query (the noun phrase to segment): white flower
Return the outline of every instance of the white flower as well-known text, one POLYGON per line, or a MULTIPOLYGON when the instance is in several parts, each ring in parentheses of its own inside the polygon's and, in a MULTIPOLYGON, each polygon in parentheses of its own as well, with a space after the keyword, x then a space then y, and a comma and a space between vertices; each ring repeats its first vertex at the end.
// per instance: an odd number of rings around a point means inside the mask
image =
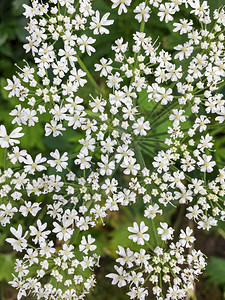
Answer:
POLYGON ((112 172, 115 168, 115 161, 113 160, 109 162, 109 156, 107 155, 101 155, 101 161, 103 162, 99 162, 97 163, 100 168, 100 173, 102 176, 106 175, 108 176, 112 174, 112 172))
POLYGON ((189 219, 196 219, 201 215, 203 211, 200 209, 198 205, 194 205, 193 207, 189 207, 186 209, 190 212, 186 214, 186 217, 189 219))
POLYGON ((127 7, 125 6, 130 6, 132 1, 133 0, 111 0, 113 3, 112 7, 113 9, 117 7, 118 6, 119 6, 118 13, 120 15, 123 13, 121 12, 127 13, 127 7))
POLYGON ((186 229, 186 233, 182 228, 181 231, 179 238, 180 236, 180 241, 182 246, 188 248, 190 248, 192 243, 196 240, 195 237, 194 237, 190 235, 194 232, 193 231, 189 226, 186 229))
POLYGON ((76 62, 77 61, 76 52, 73 48, 68 45, 66 45, 65 44, 64 49, 59 49, 59 56, 63 56, 64 58, 68 59, 72 67, 74 67, 74 62, 76 62))
POLYGON ((193 22, 191 19, 190 21, 186 19, 180 19, 180 23, 174 23, 173 26, 176 27, 172 30, 175 32, 179 31, 181 35, 185 33, 190 32, 192 29, 193 22))
POLYGON ((179 125, 181 123, 179 122, 184 122, 186 121, 186 117, 184 115, 183 117, 184 110, 181 110, 176 109, 172 110, 173 113, 169 116, 169 120, 172 120, 175 127, 179 125))
POLYGON ((52 232, 50 230, 44 231, 47 227, 47 223, 43 223, 43 225, 39 219, 37 221, 37 228, 34 226, 30 226, 29 228, 31 232, 30 235, 36 237, 32 240, 37 244, 39 241, 39 243, 43 242, 47 239, 48 235, 52 232))
POLYGON ((94 245, 91 244, 95 242, 95 239, 91 237, 90 233, 87 237, 87 239, 84 235, 82 238, 81 243, 79 246, 79 250, 83 252, 87 255, 89 251, 94 251, 97 247, 98 246, 94 245))
POLYGON ((56 167, 56 171, 58 172, 62 172, 63 169, 67 169, 66 168, 68 164, 67 162, 68 160, 67 152, 63 153, 63 154, 60 158, 60 154, 57 148, 55 151, 56 152, 51 152, 50 155, 56 160, 48 160, 47 163, 50 164, 51 167, 56 167))
POLYGON ((146 22, 147 22, 150 16, 150 11, 151 11, 149 7, 145 5, 145 2, 140 3, 134 10, 134 13, 136 13, 135 19, 137 19, 140 24, 143 19, 145 23, 146 22))
POLYGON ((118 274, 112 273, 106 275, 106 277, 114 279, 112 280, 112 284, 114 285, 118 284, 118 287, 122 287, 126 285, 126 272, 121 265, 121 267, 114 266, 114 267, 118 274))
POLYGON ((16 239, 12 238, 7 238, 6 241, 7 242, 11 244, 14 250, 19 251, 17 252, 22 252, 27 246, 27 240, 25 238, 28 232, 26 231, 23 237, 22 234, 22 227, 19 223, 17 231, 15 228, 11 227, 10 230, 12 234, 16 237, 16 239))
POLYGON ((46 241, 42 241, 40 244, 40 252, 41 256, 46 256, 44 257, 49 258, 53 255, 51 254, 56 252, 56 249, 53 247, 54 245, 53 241, 50 241, 48 244, 46 241))
POLYGON ((36 202, 35 203, 31 203, 31 201, 25 201, 24 204, 26 205, 21 205, 19 210, 21 214, 25 217, 27 217, 27 216, 29 212, 32 216, 36 216, 39 210, 41 210, 40 204, 36 202))
POLYGON ((171 239, 172 239, 172 237, 174 230, 172 227, 168 227, 168 225, 169 224, 165 223, 160 222, 160 224, 161 228, 157 228, 158 234, 161 235, 161 239, 164 241, 171 239))
POLYGON ((117 53, 121 52, 124 53, 127 51, 128 47, 128 42, 127 42, 123 44, 123 38, 119 38, 121 39, 117 39, 115 42, 116 46, 112 46, 112 50, 113 50, 117 53))
POLYGON ((128 175, 132 174, 133 175, 137 175, 138 171, 140 170, 140 166, 139 164, 135 164, 136 162, 136 158, 130 157, 128 156, 127 158, 126 156, 122 164, 121 163, 121 167, 125 169, 123 172, 124 172, 124 174, 128 175))
POLYGON ((20 278, 19 278, 14 275, 13 276, 13 281, 10 281, 9 284, 11 284, 13 287, 18 289, 17 299, 19 300, 24 296, 25 298, 27 294, 26 291, 27 290, 29 286, 28 282, 26 282, 20 278))
POLYGON ((93 33, 95 34, 95 35, 100 33, 101 34, 109 34, 109 30, 105 28, 104 27, 104 26, 108 26, 113 24, 114 22, 114 20, 107 20, 110 14, 111 13, 107 13, 103 15, 102 19, 100 19, 100 15, 99 11, 96 11, 96 15, 94 16, 92 16, 92 22, 90 22, 90 29, 92 30, 94 29, 93 33))
MULTIPOLYGON (((80 69, 73 68, 70 73, 69 80, 74 83, 74 86, 78 88, 79 86, 83 87, 87 82, 87 80, 82 77, 85 77, 87 73, 80 69)), ((75 102, 79 103, 83 102, 83 99, 78 96, 75 97, 75 102)), ((70 102, 74 101, 74 99, 66 99, 66 101, 70 102)), ((82 108, 84 107, 82 106, 78 106, 77 109, 82 108)))
POLYGON ((115 252, 120 256, 120 257, 116 259, 116 262, 120 263, 123 267, 125 265, 129 268, 133 267, 134 264, 132 263, 135 261, 134 252, 129 249, 130 248, 124 249, 123 247, 119 246, 118 247, 119 250, 115 252))
POLYGON ((86 37, 88 36, 84 34, 79 38, 78 37, 77 42, 79 46, 79 48, 83 54, 86 51, 89 56, 91 56, 92 52, 95 52, 96 51, 93 46, 90 46, 95 43, 96 40, 91 37, 86 37))
POLYGON ((204 2, 200 3, 200 0, 191 0, 187 3, 193 8, 195 9, 191 11, 191 13, 195 13, 196 16, 203 17, 204 13, 209 7, 207 3, 207 1, 202 1, 204 2))
POLYGON ((112 59, 108 59, 108 60, 104 58, 101 58, 100 60, 100 64, 96 64, 94 65, 95 67, 95 71, 101 71, 100 76, 100 77, 105 76, 107 76, 113 69, 113 67, 109 65, 113 64, 112 63, 112 59))
POLYGON ((8 154, 9 159, 14 165, 17 161, 21 163, 23 162, 27 154, 27 151, 25 150, 20 150, 18 146, 14 146, 16 147, 13 147, 12 152, 14 153, 8 154))
POLYGON ((147 131, 150 130, 150 125, 148 121, 144 121, 144 117, 142 117, 138 119, 137 122, 132 125, 133 130, 134 128, 134 133, 135 135, 139 135, 139 133, 142 137, 143 136, 147 135, 147 131))
POLYGON ((34 174, 36 170, 37 171, 40 172, 47 169, 46 168, 46 167, 41 164, 45 162, 46 162, 47 159, 44 156, 43 158, 41 153, 39 153, 36 157, 34 161, 31 156, 32 155, 27 155, 26 159, 24 161, 25 164, 24 171, 29 173, 30 174, 34 174))
POLYGON ((208 156, 205 154, 203 154, 202 159, 199 155, 198 158, 199 161, 197 163, 200 167, 201 172, 207 172, 209 173, 213 172, 213 168, 216 164, 216 162, 215 161, 211 161, 212 157, 211 155, 209 156, 208 156))
POLYGON ((217 220, 211 216, 207 217, 205 214, 200 221, 198 223, 198 227, 197 227, 198 229, 202 228, 203 230, 207 229, 205 230, 209 230, 212 226, 216 226, 217 224, 217 220))
POLYGON ((87 139, 83 139, 79 140, 79 143, 84 146, 82 148, 80 151, 82 153, 86 156, 88 155, 89 151, 93 152, 95 148, 95 139, 90 137, 92 136, 90 135, 89 135, 85 138, 87 139))
POLYGON ((146 209, 144 213, 144 216, 148 218, 154 219, 155 218, 157 213, 161 214, 162 216, 162 209, 159 209, 159 205, 157 204, 153 204, 155 205, 149 205, 146 209))
POLYGON ((76 156, 79 158, 75 159, 74 163, 78 165, 78 164, 80 165, 80 169, 82 170, 90 168, 91 166, 90 162, 91 162, 92 157, 90 156, 85 156, 85 154, 84 153, 80 153, 76 156))
POLYGON ((164 4, 160 4, 159 9, 159 11, 158 16, 160 17, 160 21, 164 21, 163 20, 165 17, 165 22, 168 23, 168 22, 173 20, 173 16, 172 16, 175 12, 175 11, 172 4, 168 2, 166 2, 164 6, 164 4))
POLYGON ((74 248, 74 246, 72 245, 63 244, 62 248, 63 249, 59 251, 59 255, 61 255, 63 260, 64 261, 72 259, 74 257, 74 253, 72 251, 74 248))
POLYGON ((114 87, 115 89, 119 89, 120 85, 120 81, 121 82, 124 80, 119 76, 121 75, 117 72, 113 75, 109 75, 108 77, 108 81, 107 83, 108 87, 112 88, 114 87))
POLYGON ((183 45, 179 45, 174 47, 175 51, 176 50, 181 52, 179 52, 173 57, 176 59, 183 60, 184 58, 188 58, 192 53, 194 49, 194 47, 190 44, 192 43, 188 42, 183 45))
POLYGON ((53 120, 51 120, 50 124, 48 123, 45 124, 45 135, 48 136, 51 134, 53 134, 53 137, 55 137, 59 135, 62 135, 62 132, 60 131, 65 131, 66 129, 61 125, 63 124, 57 124, 57 122, 53 120))
POLYGON ((144 245, 145 241, 148 241, 150 237, 150 235, 145 233, 149 229, 148 226, 147 227, 143 221, 140 224, 140 229, 136 222, 133 223, 133 227, 128 227, 128 231, 135 233, 129 236, 129 239, 133 240, 133 242, 137 243, 139 245, 144 245))
POLYGON ((92 108, 92 111, 95 113, 99 112, 98 111, 102 113, 104 112, 104 107, 105 107, 107 103, 106 100, 102 99, 98 97, 94 98, 93 97, 93 102, 89 102, 89 104, 92 108))
POLYGON ((19 127, 15 129, 8 135, 6 129, 4 125, 1 125, 0 128, 0 146, 3 148, 9 148, 9 147, 14 145, 15 144, 19 144, 20 142, 21 141, 16 140, 24 135, 24 133, 21 133, 22 127, 19 127))
POLYGON ((62 79, 69 70, 69 68, 67 66, 67 62, 65 58, 64 57, 62 58, 58 61, 57 61, 52 64, 53 72, 54 75, 58 75, 62 79))
POLYGON ((21 84, 20 79, 18 79, 14 74, 13 77, 13 81, 9 79, 7 79, 7 81, 8 85, 4 88, 7 90, 11 90, 8 96, 10 98, 14 96, 19 96, 19 91, 21 87, 21 84))
POLYGON ((73 229, 68 227, 72 226, 73 220, 63 220, 62 225, 62 226, 55 222, 53 222, 54 229, 52 230, 55 234, 56 233, 58 234, 56 235, 59 240, 63 240, 66 241, 70 238, 73 233, 73 229))
POLYGON ((134 152, 130 149, 129 149, 128 145, 125 144, 121 146, 118 146, 117 151, 118 154, 115 155, 115 158, 118 163, 122 158, 123 158, 131 156, 134 156, 134 152))

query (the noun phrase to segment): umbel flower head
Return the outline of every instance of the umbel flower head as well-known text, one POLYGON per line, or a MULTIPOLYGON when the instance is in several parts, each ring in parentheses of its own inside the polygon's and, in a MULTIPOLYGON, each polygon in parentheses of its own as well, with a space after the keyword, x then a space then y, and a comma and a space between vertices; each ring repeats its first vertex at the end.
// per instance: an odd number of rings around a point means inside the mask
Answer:
POLYGON ((19 255, 15 263, 13 278, 10 283, 18 292, 18 299, 31 295, 38 299, 84 299, 96 284, 95 269, 99 267, 101 249, 93 228, 103 226, 122 207, 138 207, 141 220, 128 227, 130 234, 127 241, 136 243, 140 250, 133 250, 124 245, 118 245, 115 273, 107 274, 115 286, 128 288, 127 295, 131 299, 185 299, 189 290, 193 290, 195 280, 204 270, 206 263, 204 254, 195 248, 194 226, 205 231, 218 225, 218 221, 224 221, 225 167, 217 165, 217 154, 214 144, 215 128, 220 129, 225 120, 225 101, 220 89, 224 84, 225 11, 222 7, 211 14, 207 1, 167 1, 149 0, 145 1, 115 0, 105 4, 108 10, 97 9, 96 1, 84 0, 51 0, 44 3, 35 0, 29 5, 24 5, 24 15, 28 20, 26 28, 28 34, 24 49, 33 56, 33 63, 19 67, 13 78, 7 80, 8 96, 15 104, 10 114, 12 128, 0 127, 0 147, 4 148, 3 169, 0 173, 0 193, 2 201, 0 208, 0 225, 10 227, 10 235, 5 239, 19 255), (112 43, 102 44, 104 35, 110 36, 110 30, 121 21, 127 12, 140 27, 132 33, 129 40, 123 35, 112 43), (170 52, 163 48, 163 35, 155 40, 151 21, 154 16, 161 23, 169 23, 170 28, 181 38, 170 52), (40 152, 33 149, 22 149, 24 132, 30 131, 38 125, 42 130, 46 145, 54 140, 53 149, 40 152), (180 204, 186 207, 184 221, 178 231, 168 219, 168 207, 175 210, 180 204), (110 54, 96 61, 95 56, 102 51, 101 47, 108 47, 110 54), (89 71, 83 60, 90 62, 93 71, 89 71), (181 18, 182 8, 186 11, 185 18, 181 18), (20 219, 22 224, 14 225, 20 219))
MULTIPOLYGON (((206 265, 205 256, 200 250, 191 249, 191 251, 186 251, 196 239, 190 234, 194 231, 187 227, 186 233, 182 230, 180 234, 180 239, 176 242, 172 242, 167 245, 167 249, 158 246, 154 248, 146 250, 142 248, 138 251, 133 251, 128 248, 126 249, 119 245, 117 253, 119 257, 115 260, 120 266, 115 265, 116 273, 111 273, 105 276, 112 279, 112 284, 116 285, 120 288, 126 286, 130 289, 127 295, 132 299, 146 299, 150 296, 147 287, 150 283, 152 287, 151 295, 152 293, 156 299, 183 299, 188 290, 194 290, 194 281, 203 271, 206 265)), ((161 238, 164 242, 165 239, 162 235, 161 238)), ((165 222, 160 226, 164 226, 165 222)))

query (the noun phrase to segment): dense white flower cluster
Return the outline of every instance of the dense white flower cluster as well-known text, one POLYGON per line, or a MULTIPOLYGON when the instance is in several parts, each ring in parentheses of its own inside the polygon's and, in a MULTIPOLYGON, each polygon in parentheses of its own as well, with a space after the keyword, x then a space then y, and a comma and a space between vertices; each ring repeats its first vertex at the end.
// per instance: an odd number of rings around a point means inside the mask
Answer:
POLYGON ((0 224, 7 227, 15 215, 21 215, 21 221, 28 216, 33 216, 34 223, 10 229, 13 236, 6 239, 16 251, 24 253, 16 262, 14 279, 10 282, 18 291, 18 299, 30 293, 40 299, 83 299, 95 284, 94 268, 99 266, 99 256, 92 236, 89 231, 98 224, 103 224, 108 212, 142 201, 144 206, 144 218, 151 219, 155 237, 159 244, 153 249, 147 226, 142 222, 127 228, 132 233, 129 238, 146 248, 136 252, 119 246, 117 274, 108 274, 119 287, 128 285, 130 299, 145 299, 149 293, 144 284, 150 280, 155 299, 183 299, 194 284, 194 279, 201 273, 206 264, 203 253, 193 248, 194 239, 193 230, 188 227, 180 232, 179 239, 173 241, 175 229, 163 221, 155 228, 154 222, 158 217, 162 220, 166 206, 186 205, 186 220, 193 220, 199 228, 208 230, 220 220, 224 220, 225 168, 218 169, 214 155, 214 143, 212 129, 225 123, 225 101, 219 89, 224 83, 225 73, 225 37, 223 33, 225 22, 225 12, 223 8, 216 10, 211 17, 207 1, 178 0, 174 1, 150 0, 134 5, 131 0, 113 0, 108 12, 103 13, 95 8, 95 1, 85 0, 51 0, 44 4, 34 0, 31 6, 24 5, 25 17, 29 20, 26 28, 29 34, 24 49, 33 54, 35 67, 26 63, 8 82, 6 88, 16 105, 11 112, 13 129, 10 134, 4 125, 0 125, 0 146, 5 149, 5 167, 0 176, 0 193, 2 201, 0 208, 0 224), (109 33, 114 22, 109 15, 115 8, 119 15, 132 12, 141 29, 133 34, 133 43, 129 44, 122 36, 112 45, 104 45, 112 48, 112 56, 93 63, 96 72, 94 78, 83 62, 82 57, 96 52, 95 43, 99 36, 109 33), (19 146, 25 127, 32 127, 38 123, 42 125, 46 137, 51 136, 56 139, 68 131, 80 136, 76 153, 71 153, 68 149, 51 151, 48 155, 30 153, 19 146), (145 22, 150 23, 152 10, 156 11, 159 22, 171 22, 173 31, 185 36, 185 43, 174 46, 174 51, 168 52, 161 48, 160 39, 156 41, 145 32, 145 22), (183 6, 199 23, 197 27, 191 19, 179 19, 176 14, 183 6), (87 100, 82 98, 81 91, 88 88, 89 84, 94 85, 87 100), (143 100, 152 105, 150 113, 140 108, 143 100), (104 90, 97 84, 96 77, 100 78, 107 86, 104 90), (166 132, 159 132, 163 122, 168 128, 166 132))
MULTIPOLYGON (((192 249, 188 254, 184 251, 190 248, 195 239, 191 234, 193 231, 188 226, 185 233, 182 229, 179 239, 176 243, 173 242, 168 245, 168 249, 165 251, 162 247, 158 246, 154 249, 150 248, 148 252, 142 248, 138 251, 132 251, 131 249, 118 246, 119 250, 116 252, 119 256, 116 261, 120 266, 115 266, 116 273, 111 273, 106 276, 112 279, 112 285, 118 285, 118 287, 129 286, 129 291, 127 294, 132 299, 146 299, 147 296, 150 296, 147 287, 147 283, 153 285, 152 290, 153 295, 159 300, 166 299, 183 299, 186 295, 187 291, 194 289, 194 281, 196 277, 201 274, 206 265, 205 258, 202 252, 192 249)), ((164 231, 163 235, 170 239, 170 233, 164 231)), ((140 238, 140 234, 142 230, 137 233, 137 238, 140 238)), ((160 225, 166 227, 166 222, 160 225)), ((145 231, 147 231, 149 227, 145 226, 145 231)), ((139 240, 132 239, 139 244, 139 240)), ((139 226, 143 227, 144 223, 139 226)), ((161 239, 165 240, 162 235, 161 239)))

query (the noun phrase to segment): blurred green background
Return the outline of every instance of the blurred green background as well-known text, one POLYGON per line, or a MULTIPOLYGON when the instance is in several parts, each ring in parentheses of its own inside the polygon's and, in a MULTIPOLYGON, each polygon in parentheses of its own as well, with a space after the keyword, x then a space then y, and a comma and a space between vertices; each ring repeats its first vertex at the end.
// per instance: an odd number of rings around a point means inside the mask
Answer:
MULTIPOLYGON (((22 15, 23 10, 22 5, 24 3, 29 4, 28 0, 0 0, 0 102, 0 124, 5 124, 9 129, 11 120, 8 114, 15 105, 12 100, 7 99, 7 94, 4 89, 6 82, 6 78, 11 78, 16 69, 14 64, 23 65, 23 60, 25 57, 27 61, 32 63, 32 59, 29 55, 25 55, 23 44, 26 40, 26 31, 22 28, 26 25, 26 20, 22 15)), ((130 246, 131 242, 127 238, 127 233, 126 228, 135 220, 141 220, 140 208, 136 206, 131 209, 127 209, 123 208, 120 213, 111 213, 104 228, 100 227, 96 230, 102 257, 101 262, 101 267, 97 272, 98 285, 93 295, 87 297, 90 300, 120 300, 127 299, 124 290, 111 285, 109 280, 104 279, 105 275, 113 270, 116 249, 118 244, 130 246)), ((196 249, 200 249, 209 257, 207 270, 196 285, 196 295, 192 298, 195 300, 221 300, 225 298, 225 225, 221 223, 217 229, 212 230, 208 233, 204 233, 195 229, 197 237, 196 245, 196 249)), ((132 41, 132 34, 139 29, 139 25, 133 18, 133 14, 125 14, 112 27, 111 36, 104 36, 99 38, 96 44, 97 52, 93 54, 92 59, 88 58, 83 60, 93 75, 93 62, 97 62, 103 56, 110 57, 110 46, 114 40, 122 36, 128 41, 132 41), (98 47, 103 44, 105 47, 98 47), (129 24, 129 26, 124 26, 124 24, 129 24)), ((7 284, 11 277, 15 256, 8 244, 4 242, 5 237, 9 234, 9 225, 5 228, 1 228, 0 243, 0 300, 12 300, 16 299, 16 291, 7 284)), ((159 36, 164 38, 161 39, 162 45, 166 50, 170 50, 176 43, 183 42, 179 35, 172 32, 171 24, 160 23, 153 12, 150 19, 151 23, 146 26, 148 32, 155 40, 159 36)), ((29 128, 29 132, 27 132, 27 138, 23 140, 21 147, 37 152, 47 153, 56 147, 56 140, 43 139, 43 129, 40 123, 33 128, 29 128)), ((225 136, 219 128, 215 146, 220 150, 218 159, 222 162, 225 161, 225 136)), ((184 213, 184 209, 181 205, 176 211, 172 209, 167 213, 171 223, 174 224, 178 217, 182 220, 184 213)), ((111 1, 103 0, 94 0, 95 7, 102 12, 106 12, 111 1)), ((208 0, 208 2, 213 9, 224 4, 224 0, 208 0)), ((70 146, 68 140, 71 138, 66 136, 62 144, 70 146)), ((0 152, 0 168, 3 163, 2 152, 0 152)), ((104 83, 97 80, 99 85, 104 89, 104 83)), ((188 12, 182 11, 181 16, 185 16, 188 12)), ((14 220, 19 223, 22 220, 14 220)), ((138 3, 143 1, 132 1, 138 3)), ((117 16, 115 10, 113 15, 117 16)), ((25 299, 32 299, 30 296, 25 299)), ((184 224, 177 224, 181 226, 184 224)))

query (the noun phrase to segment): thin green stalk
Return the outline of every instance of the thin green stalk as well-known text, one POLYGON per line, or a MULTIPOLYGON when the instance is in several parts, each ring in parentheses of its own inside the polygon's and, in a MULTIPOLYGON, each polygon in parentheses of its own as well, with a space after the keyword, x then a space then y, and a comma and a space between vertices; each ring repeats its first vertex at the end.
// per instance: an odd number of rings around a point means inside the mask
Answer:
POLYGON ((80 228, 76 228, 76 229, 72 236, 70 240, 70 243, 73 245, 76 239, 80 232, 80 228))
MULTIPOLYGON (((135 143, 134 146, 135 152, 137 159, 138 163, 140 164, 142 169, 145 168, 145 162, 143 156, 137 143, 135 143)), ((152 225, 154 238, 156 242, 157 245, 160 245, 159 237, 158 236, 155 225, 154 220, 155 219, 151 219, 151 223, 152 225)), ((150 245, 148 242, 148 246, 150 247, 150 245)), ((152 249, 151 247, 150 249, 152 249)))
POLYGON ((134 143, 134 148, 137 160, 137 161, 140 165, 143 170, 145 167, 145 162, 142 154, 139 148, 137 143, 134 143))
POLYGON ((153 108, 149 113, 146 118, 147 120, 151 118, 151 117, 154 113, 158 107, 160 103, 161 102, 157 102, 154 106, 153 108))
MULTIPOLYGON (((141 23, 139 32, 143 33, 145 28, 145 24, 144 17, 141 23)), ((137 56, 138 56, 140 51, 137 53, 135 51, 134 57, 135 61, 134 66, 134 71, 136 68, 138 63, 137 56)), ((130 86, 131 86, 134 80, 134 74, 131 79, 130 86)), ((148 0, 145 0, 145 4, 147 4, 148 0)))
POLYGON ((154 219, 151 219, 152 229, 153 227, 153 232, 156 242, 158 246, 162 244, 160 243, 158 233, 157 233, 155 224, 154 219))
POLYGON ((156 115, 156 118, 151 122, 151 126, 152 125, 158 121, 161 117, 168 113, 175 107, 180 104, 178 102, 174 102, 176 103, 172 103, 170 106, 169 105, 167 109, 163 109, 157 117, 156 115))
POLYGON ((145 142, 143 141, 150 142, 154 142, 165 143, 165 140, 154 139, 148 138, 144 139, 146 138, 142 138, 137 141, 139 142, 143 142, 141 141, 145 142))
POLYGON ((7 152, 7 148, 5 148, 4 155, 4 171, 6 168, 6 164, 7 152))
POLYGON ((78 60, 78 62, 83 70, 87 75, 87 76, 91 83, 95 88, 98 92, 100 94, 102 94, 102 92, 100 88, 96 82, 93 77, 90 73, 85 65, 78 55, 77 53, 76 56, 78 60))
MULTIPOLYGON (((75 232, 73 234, 70 239, 70 243, 73 245, 80 232, 80 228, 76 228, 75 232)), ((89 207, 87 211, 84 216, 85 217, 88 215, 91 209, 93 202, 91 202, 89 207)))
POLYGON ((147 147, 142 143, 140 143, 140 147, 147 153, 151 155, 153 157, 155 157, 156 154, 147 147))

